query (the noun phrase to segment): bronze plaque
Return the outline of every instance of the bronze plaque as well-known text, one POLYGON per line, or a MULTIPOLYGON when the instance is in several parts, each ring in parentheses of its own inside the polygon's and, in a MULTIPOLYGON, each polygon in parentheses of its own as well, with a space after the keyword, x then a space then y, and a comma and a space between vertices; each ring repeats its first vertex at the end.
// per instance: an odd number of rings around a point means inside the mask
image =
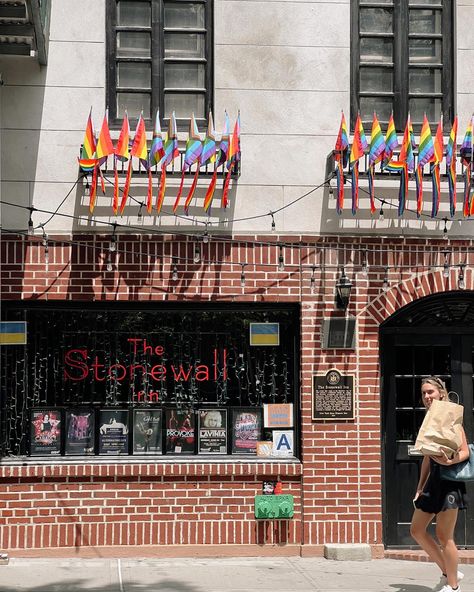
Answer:
POLYGON ((324 375, 313 375, 313 401, 312 420, 350 420, 354 419, 354 375, 342 375, 337 369, 332 369, 324 375))

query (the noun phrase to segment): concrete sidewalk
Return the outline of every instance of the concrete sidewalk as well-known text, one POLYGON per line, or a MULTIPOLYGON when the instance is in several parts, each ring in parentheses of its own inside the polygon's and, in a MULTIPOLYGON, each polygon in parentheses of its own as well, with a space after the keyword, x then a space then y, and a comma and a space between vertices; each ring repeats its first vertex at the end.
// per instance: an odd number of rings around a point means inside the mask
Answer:
MULTIPOLYGON (((439 581, 439 573, 437 567, 426 563, 385 559, 365 562, 345 562, 314 558, 286 557, 264 558, 180 559, 32 559, 11 557, 8 565, 0 566, 0 592, 77 592, 81 591, 98 592, 336 592, 431 592, 439 581)), ((461 592, 474 592, 474 565, 462 565, 465 576, 461 592)))

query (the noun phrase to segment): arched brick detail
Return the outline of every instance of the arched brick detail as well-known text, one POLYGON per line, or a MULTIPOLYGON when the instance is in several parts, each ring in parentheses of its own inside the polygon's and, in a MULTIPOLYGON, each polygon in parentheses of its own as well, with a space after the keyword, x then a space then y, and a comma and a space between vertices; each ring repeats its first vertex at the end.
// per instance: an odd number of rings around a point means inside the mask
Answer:
MULTIPOLYGON (((417 300, 431 295, 458 290, 457 284, 458 280, 458 269, 451 269, 449 278, 445 278, 440 270, 434 271, 430 271, 407 278, 392 286, 387 292, 383 292, 356 316, 360 319, 364 319, 367 324, 367 317, 371 318, 379 325, 403 307, 417 300)), ((472 270, 468 269, 464 272, 465 278, 466 290, 474 290, 474 274, 472 270)))

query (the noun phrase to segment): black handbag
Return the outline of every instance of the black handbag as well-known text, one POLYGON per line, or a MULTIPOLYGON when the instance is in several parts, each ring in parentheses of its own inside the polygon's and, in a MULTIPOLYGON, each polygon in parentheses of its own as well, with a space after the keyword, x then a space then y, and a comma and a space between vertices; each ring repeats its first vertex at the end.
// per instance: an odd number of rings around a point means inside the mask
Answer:
POLYGON ((448 466, 440 465, 440 473, 441 479, 445 480, 467 482, 474 481, 474 444, 469 444, 469 457, 466 461, 448 466))

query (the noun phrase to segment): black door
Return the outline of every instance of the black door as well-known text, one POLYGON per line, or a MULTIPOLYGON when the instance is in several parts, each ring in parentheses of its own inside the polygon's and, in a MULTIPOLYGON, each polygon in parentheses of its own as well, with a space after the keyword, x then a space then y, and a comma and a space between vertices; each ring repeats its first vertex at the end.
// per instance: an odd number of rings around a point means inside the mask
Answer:
MULTIPOLYGON (((422 458, 413 454, 412 449, 425 412, 420 395, 421 379, 425 376, 433 374, 443 377, 449 389, 459 394, 460 401, 464 406, 464 425, 468 440, 473 442, 474 408, 474 295, 463 294, 456 299, 449 295, 428 298, 408 307, 381 327, 382 395, 382 444, 384 463, 384 536, 386 547, 412 547, 416 546, 409 533, 411 519, 413 511, 412 499, 417 485, 422 458), (444 313, 438 315, 433 313, 435 301, 444 313), (436 324, 444 319, 444 326, 436 324), (422 313, 423 306, 429 313, 422 313)), ((468 484, 468 493, 472 502, 469 510, 460 513, 457 525, 456 540, 460 547, 474 546, 474 484, 468 484)))

